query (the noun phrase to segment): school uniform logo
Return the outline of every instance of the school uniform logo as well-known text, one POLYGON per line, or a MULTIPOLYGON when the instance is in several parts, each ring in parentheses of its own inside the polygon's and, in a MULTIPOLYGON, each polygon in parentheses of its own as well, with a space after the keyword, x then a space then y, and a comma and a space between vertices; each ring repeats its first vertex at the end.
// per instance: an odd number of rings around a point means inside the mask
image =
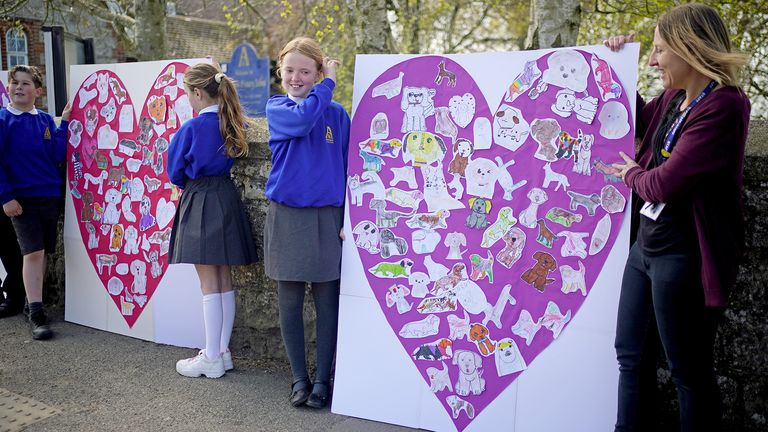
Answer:
POLYGON ((326 141, 327 143, 332 144, 334 143, 332 131, 330 127, 331 126, 327 126, 326 131, 326 141))
POLYGON ((51 133, 49 127, 46 127, 44 134, 44 139, 47 140, 51 139, 51 133))

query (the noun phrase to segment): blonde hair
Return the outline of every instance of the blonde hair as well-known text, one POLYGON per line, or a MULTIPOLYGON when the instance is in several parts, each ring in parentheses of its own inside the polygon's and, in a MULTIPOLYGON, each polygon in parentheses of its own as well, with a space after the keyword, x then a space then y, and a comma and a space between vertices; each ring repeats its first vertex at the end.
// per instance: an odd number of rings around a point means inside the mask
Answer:
POLYGON ((245 128, 246 118, 233 80, 225 75, 213 65, 205 63, 199 63, 187 69, 184 76, 184 84, 191 89, 197 88, 205 92, 212 98, 216 98, 219 106, 218 113, 220 132, 224 141, 225 150, 228 157, 234 158, 248 155, 248 147, 245 128))
POLYGON ((286 44, 281 51, 278 57, 276 77, 281 78, 281 70, 284 57, 291 52, 295 52, 303 55, 311 59, 315 62, 319 76, 320 81, 323 77, 322 68, 325 55, 317 41, 308 37, 297 37, 286 44))
POLYGON ((34 66, 22 65, 14 65, 8 72, 8 82, 15 79, 15 74, 18 72, 26 73, 30 75, 35 86, 35 88, 41 88, 43 85, 42 75, 38 68, 34 66))
POLYGON ((675 7, 664 14, 659 18, 657 26, 660 35, 669 46, 671 50, 697 71, 722 85, 731 86, 737 85, 737 75, 740 67, 746 64, 749 57, 732 49, 730 40, 726 26, 716 10, 703 4, 691 3, 675 7))

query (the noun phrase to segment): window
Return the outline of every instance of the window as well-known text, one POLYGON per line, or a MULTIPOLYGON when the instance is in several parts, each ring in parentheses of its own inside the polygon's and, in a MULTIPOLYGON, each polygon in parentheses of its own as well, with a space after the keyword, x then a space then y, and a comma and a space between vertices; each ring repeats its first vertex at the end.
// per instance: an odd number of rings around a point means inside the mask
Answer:
POLYGON ((19 64, 28 64, 28 53, 27 38, 25 32, 20 28, 10 28, 6 33, 7 59, 7 65, 8 69, 19 64))

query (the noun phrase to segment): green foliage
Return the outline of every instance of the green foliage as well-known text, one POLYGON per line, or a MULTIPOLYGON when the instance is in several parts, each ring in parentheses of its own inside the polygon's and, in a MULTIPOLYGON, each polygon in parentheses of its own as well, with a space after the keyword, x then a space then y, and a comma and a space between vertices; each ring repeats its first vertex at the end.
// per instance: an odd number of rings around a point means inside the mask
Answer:
MULTIPOLYGON (((613 35, 627 34, 631 31, 636 32, 636 40, 641 43, 640 64, 638 80, 638 88, 641 94, 648 97, 655 96, 661 89, 657 71, 648 64, 657 17, 673 7, 684 2, 669 0, 629 0, 619 1, 597 0, 582 1, 582 20, 578 44, 596 44, 613 35)), ((742 71, 741 83, 753 104, 752 116, 765 118, 768 105, 768 62, 766 58, 768 51, 768 0, 742 0, 737 2, 704 0, 700 2, 710 5, 720 13, 729 28, 734 47, 740 51, 751 55, 750 62, 742 71)))

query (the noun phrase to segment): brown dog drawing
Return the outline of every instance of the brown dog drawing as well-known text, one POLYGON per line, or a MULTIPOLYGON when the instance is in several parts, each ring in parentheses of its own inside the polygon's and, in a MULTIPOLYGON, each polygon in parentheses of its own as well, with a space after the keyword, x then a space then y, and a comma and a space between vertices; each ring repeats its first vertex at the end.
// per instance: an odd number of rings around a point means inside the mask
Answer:
POLYGON ((547 278, 548 274, 556 268, 557 264, 553 256, 543 251, 538 251, 533 255, 533 259, 537 261, 535 265, 522 274, 521 279, 534 287, 540 292, 544 292, 544 286, 553 283, 554 279, 547 278))

